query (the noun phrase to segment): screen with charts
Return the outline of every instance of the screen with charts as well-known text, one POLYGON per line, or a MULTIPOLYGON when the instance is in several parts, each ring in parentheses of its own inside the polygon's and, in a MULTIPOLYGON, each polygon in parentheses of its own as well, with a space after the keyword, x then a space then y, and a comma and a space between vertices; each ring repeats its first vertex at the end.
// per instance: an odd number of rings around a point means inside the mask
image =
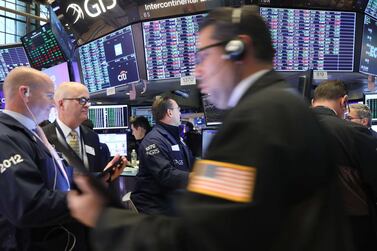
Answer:
POLYGON ((260 12, 270 26, 273 43, 276 52, 274 60, 274 68, 278 71, 304 71, 310 69, 314 70, 352 72, 354 65, 354 49, 355 39, 356 13, 350 12, 316 10, 298 9, 268 8, 261 7, 260 12))
POLYGON ((217 108, 212 104, 210 102, 208 99, 208 96, 203 96, 202 99, 204 113, 205 117, 206 125, 209 126, 218 125, 222 123, 224 115, 225 115, 225 111, 217 108))
POLYGON ((377 0, 369 0, 367 5, 365 9, 365 13, 375 18, 377 18, 377 0))
POLYGON ((49 24, 46 24, 34 31, 25 35, 21 39, 32 66, 37 69, 47 68, 62 62, 66 62, 64 54, 49 24))
POLYGON ((135 107, 131 107, 131 115, 134 116, 138 117, 139 116, 143 116, 147 118, 151 126, 155 125, 155 123, 152 112, 152 107, 150 106, 133 106, 135 107))
POLYGON ((359 71, 366 74, 377 75, 377 20, 365 15, 364 20, 363 32, 362 41, 362 45, 360 57, 360 66, 359 71))
POLYGON ((0 46, 0 82, 4 81, 5 78, 12 69, 19 66, 30 66, 26 53, 22 45, 20 44, 16 44, 14 45, 0 46))
POLYGON ((204 156, 209 145, 213 137, 214 137, 218 130, 216 129, 210 128, 206 128, 202 130, 202 157, 204 156))
POLYGON ((104 105, 102 106, 93 106, 89 107, 89 111, 88 115, 89 119, 94 123, 94 129, 111 129, 128 128, 128 116, 127 105, 104 105))
POLYGON ((139 81, 139 75, 132 30, 130 25, 126 27, 118 30, 84 45, 79 48, 79 54, 82 73, 82 81, 88 88, 90 92, 100 91, 107 88, 129 83, 139 81))
POLYGON ((372 121, 377 121, 377 93, 364 93, 364 104, 366 104, 370 109, 372 113, 372 121))
POLYGON ((198 15, 184 16, 159 20, 143 22, 143 32, 146 62, 147 78, 149 80, 157 80, 173 78, 179 78, 193 75, 195 66, 196 42, 198 34, 199 24, 207 14, 196 14, 198 15))
POLYGON ((127 135, 125 132, 124 134, 118 133, 109 133, 105 134, 98 134, 100 143, 105 143, 108 147, 110 151, 111 156, 116 156, 114 155, 118 154, 122 156, 127 156, 127 135))

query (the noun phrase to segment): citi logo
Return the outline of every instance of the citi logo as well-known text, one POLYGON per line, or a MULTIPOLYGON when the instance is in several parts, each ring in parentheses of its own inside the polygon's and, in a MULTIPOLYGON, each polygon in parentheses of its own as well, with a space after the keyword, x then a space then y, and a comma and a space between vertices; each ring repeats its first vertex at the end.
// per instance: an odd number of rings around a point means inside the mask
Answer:
POLYGON ((118 77, 118 81, 122 81, 127 80, 127 71, 123 70, 122 70, 118 76, 117 79, 118 77))
MULTIPOLYGON (((96 0, 99 2, 95 3, 88 3, 90 2, 94 2, 89 0, 85 0, 84 4, 84 8, 86 15, 93 18, 107 12, 107 10, 113 9, 116 6, 117 2, 116 0, 112 0, 111 4, 107 6, 106 7, 102 0, 96 0), (89 9, 89 5, 90 6, 92 10, 89 9)), ((72 3, 71 5, 70 3, 66 9, 66 13, 68 13, 71 8, 72 10, 72 15, 76 17, 73 23, 74 24, 80 20, 78 19, 84 19, 84 13, 82 9, 78 4, 72 3)))

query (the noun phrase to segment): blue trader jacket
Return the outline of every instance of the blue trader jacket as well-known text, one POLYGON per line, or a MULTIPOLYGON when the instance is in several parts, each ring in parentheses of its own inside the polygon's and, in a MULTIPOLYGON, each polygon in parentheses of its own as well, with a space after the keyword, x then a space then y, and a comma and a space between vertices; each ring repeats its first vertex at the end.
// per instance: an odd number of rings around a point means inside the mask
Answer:
MULTIPOLYGON (((75 225, 70 217, 66 202, 66 195, 69 188, 68 182, 44 145, 36 136, 8 114, 0 113, 0 189, 1 193, 0 200, 0 250, 53 250, 63 250, 66 244, 67 232, 61 228, 61 224, 67 224, 64 228, 69 229, 68 225, 72 228, 71 224, 75 225)), ((72 168, 66 168, 68 177, 72 177, 72 168)))
POLYGON ((148 214, 161 214, 170 215, 174 214, 175 199, 179 196, 187 184, 189 172, 193 163, 193 158, 191 153, 187 146, 183 143, 183 140, 178 140, 171 135, 162 125, 156 124, 150 133, 149 132, 143 140, 139 148, 139 172, 136 178, 136 182, 135 191, 132 193, 131 198, 140 212, 148 214))

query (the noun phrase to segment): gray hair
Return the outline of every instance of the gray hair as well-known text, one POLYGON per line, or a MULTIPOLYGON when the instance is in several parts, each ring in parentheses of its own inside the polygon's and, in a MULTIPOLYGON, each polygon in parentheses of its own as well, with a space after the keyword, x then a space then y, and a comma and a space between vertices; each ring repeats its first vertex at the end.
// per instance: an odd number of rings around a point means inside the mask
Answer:
POLYGON ((350 104, 350 108, 355 110, 358 117, 361 119, 367 118, 368 120, 368 127, 371 127, 372 114, 370 109, 367 105, 363 104, 356 103, 358 104, 350 104))

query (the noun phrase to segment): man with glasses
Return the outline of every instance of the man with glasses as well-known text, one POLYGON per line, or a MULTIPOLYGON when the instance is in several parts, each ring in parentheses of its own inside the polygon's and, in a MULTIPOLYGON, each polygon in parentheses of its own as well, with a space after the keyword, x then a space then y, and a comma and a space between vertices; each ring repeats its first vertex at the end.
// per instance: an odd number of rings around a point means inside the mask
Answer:
POLYGON ((349 117, 347 101, 347 92, 343 82, 336 80, 328 80, 321 83, 315 90, 312 102, 313 110, 317 114, 320 121, 327 131, 332 144, 332 148, 338 167, 338 176, 342 193, 342 197, 345 205, 345 212, 348 217, 357 250, 377 250, 376 235, 376 216, 377 175, 376 168, 376 139, 370 136, 370 133, 367 128, 356 123, 352 123, 344 119, 345 115, 349 117))
POLYGON ((50 143, 56 145, 55 141, 58 140, 62 144, 73 149, 76 154, 82 161, 85 167, 91 172, 101 172, 107 163, 107 161, 101 153, 101 149, 98 135, 92 130, 80 124, 88 118, 88 110, 90 106, 89 93, 87 87, 80 83, 74 82, 64 82, 59 85, 55 92, 54 99, 56 108, 58 115, 56 120, 43 128, 50 143))
MULTIPOLYGON (((73 215, 85 223, 96 227, 93 238, 98 250, 191 250, 252 250, 256 251, 275 250, 283 251, 292 250, 350 250, 344 232, 338 194, 334 182, 335 166, 322 129, 315 117, 302 98, 272 69, 274 53, 270 31, 260 14, 258 8, 245 6, 241 8, 221 8, 211 11, 200 26, 196 72, 201 91, 209 96, 210 100, 216 107, 229 109, 222 125, 210 144, 204 159, 196 162, 188 184, 188 190, 182 202, 179 218, 134 216, 129 213, 109 208, 103 209, 103 205, 85 180, 78 176, 77 182, 85 193, 69 196, 69 205, 73 215), (87 214, 88 210, 95 211, 94 218, 87 214), (113 236, 119 237, 115 242, 113 236)), ((150 150, 149 155, 156 154, 150 150)))
POLYGON ((183 189, 187 186, 188 178, 193 162, 193 158, 189 149, 184 143, 179 133, 180 117, 180 108, 175 100, 168 97, 163 97, 157 96, 152 106, 153 117, 157 123, 149 133, 144 138, 139 147, 139 171, 136 177, 136 181, 135 190, 131 193, 131 198, 139 211, 146 214, 162 215, 175 215, 175 206, 177 199, 182 193, 183 189))
POLYGON ((373 136, 377 138, 377 132, 376 132, 371 128, 372 124, 372 113, 370 109, 367 105, 363 104, 351 104, 349 113, 346 115, 346 119, 347 119, 352 122, 360 124, 368 128, 370 132, 373 136))

